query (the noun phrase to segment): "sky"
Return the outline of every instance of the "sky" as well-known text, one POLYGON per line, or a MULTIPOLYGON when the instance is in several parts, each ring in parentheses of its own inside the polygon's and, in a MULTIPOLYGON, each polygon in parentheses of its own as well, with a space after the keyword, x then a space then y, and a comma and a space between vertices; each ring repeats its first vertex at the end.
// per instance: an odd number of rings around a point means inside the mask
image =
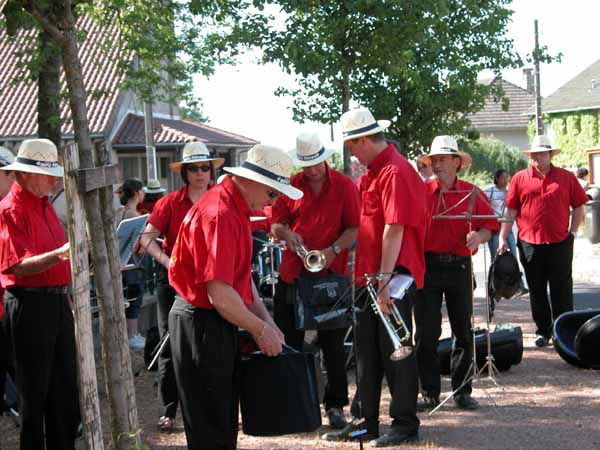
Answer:
MULTIPOLYGON (((329 126, 318 124, 300 124, 293 122, 291 110, 292 99, 287 97, 275 97, 274 90, 279 86, 292 86, 295 78, 286 74, 274 64, 258 65, 253 62, 256 55, 247 55, 237 66, 221 66, 210 79, 195 77, 195 92, 203 101, 205 115, 209 116, 209 125, 246 136, 288 150, 294 147, 296 136, 302 132, 317 132, 324 145, 341 149, 340 130, 334 125, 335 141, 331 141, 331 131, 329 126)), ((514 41, 514 49, 523 56, 532 51, 534 44, 534 19, 538 20, 540 46, 547 45, 551 54, 562 53, 562 63, 542 64, 540 70, 542 95, 547 96, 600 58, 600 49, 595 50, 593 30, 597 28, 597 19, 600 15, 600 1, 590 0, 513 0, 511 8, 515 11, 507 33, 514 41)), ((524 87, 525 83, 521 70, 506 70, 502 75, 508 81, 524 87)), ((482 79, 491 75, 482 73, 482 79)))

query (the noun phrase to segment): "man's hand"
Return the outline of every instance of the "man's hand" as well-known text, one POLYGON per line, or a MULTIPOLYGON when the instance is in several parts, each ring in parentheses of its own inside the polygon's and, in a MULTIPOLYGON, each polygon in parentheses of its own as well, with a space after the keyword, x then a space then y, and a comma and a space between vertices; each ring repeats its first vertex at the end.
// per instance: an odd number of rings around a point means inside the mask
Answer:
POLYGON ((281 331, 274 328, 270 325, 264 322, 263 328, 257 335, 253 337, 260 350, 268 356, 276 356, 280 354, 282 350, 282 345, 284 344, 284 340, 281 331))
POLYGON ((303 245, 303 241, 302 237, 298 234, 290 230, 288 230, 285 234, 285 238, 286 244, 290 250, 294 253, 296 253, 299 246, 303 245))
POLYGON ((389 290, 389 286, 385 285, 386 286, 378 291, 377 301, 383 313, 389 316, 391 313, 391 308, 393 304, 393 300, 390 297, 389 290))
POLYGON ((70 245, 68 241, 67 243, 63 244, 60 248, 56 249, 56 255, 58 259, 62 261, 69 260, 70 256, 70 245))
POLYGON ((331 246, 321 250, 320 251, 324 254, 325 258, 325 264, 324 269, 328 269, 334 261, 337 255, 335 253, 332 247, 331 246))
POLYGON ((472 231, 467 234, 466 239, 466 245, 472 252, 476 251, 483 240, 479 232, 477 231, 472 231))
POLYGON ((507 240, 500 236, 499 239, 499 245, 496 253, 500 255, 506 252, 508 248, 508 245, 507 240))

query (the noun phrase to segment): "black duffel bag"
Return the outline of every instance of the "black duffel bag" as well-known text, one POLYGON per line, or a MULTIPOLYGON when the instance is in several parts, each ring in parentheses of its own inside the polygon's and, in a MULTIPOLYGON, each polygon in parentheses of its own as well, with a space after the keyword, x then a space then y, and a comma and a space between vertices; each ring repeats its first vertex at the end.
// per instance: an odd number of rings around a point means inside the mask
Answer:
POLYGON ((349 316, 345 313, 351 302, 350 281, 348 277, 335 274, 313 275, 302 272, 295 282, 296 298, 294 304, 295 321, 296 329, 301 330, 336 329, 349 327, 351 321, 349 316), (340 314, 332 314, 333 319, 318 321, 314 318, 336 311, 340 314))
POLYGON ((284 352, 276 357, 269 357, 261 353, 251 354, 241 360, 241 383, 240 400, 243 430, 245 434, 256 436, 273 436, 316 431, 321 425, 321 417, 315 369, 315 359, 313 353, 300 353, 286 346, 284 352))

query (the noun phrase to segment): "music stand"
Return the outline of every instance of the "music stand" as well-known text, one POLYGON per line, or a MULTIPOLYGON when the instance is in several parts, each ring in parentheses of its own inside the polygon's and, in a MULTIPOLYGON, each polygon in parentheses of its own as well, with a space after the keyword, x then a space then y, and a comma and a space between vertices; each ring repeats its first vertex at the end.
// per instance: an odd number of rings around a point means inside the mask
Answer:
MULTIPOLYGON (((475 382, 480 379, 487 368, 489 378, 495 385, 499 386, 496 377, 499 372, 494 363, 494 359, 491 350, 491 339, 490 326, 491 322, 490 311, 490 303, 487 291, 487 265, 484 245, 484 281, 486 293, 486 328, 487 350, 486 361, 480 370, 477 364, 477 353, 475 319, 474 275, 472 254, 469 256, 471 260, 471 304, 472 308, 471 321, 471 329, 473 340, 473 352, 471 364, 463 382, 435 407, 429 412, 429 416, 436 412, 470 381, 475 382)), ((472 212, 479 195, 489 205, 489 200, 483 192, 474 186, 472 189, 464 190, 441 191, 434 212, 433 219, 466 220, 470 233, 472 229, 472 219, 500 219, 496 214, 487 214, 477 215, 472 212), (443 194, 464 195, 458 202, 450 206, 446 206, 443 194), (456 209, 468 201, 466 213, 456 213, 456 209)), ((491 401, 493 406, 497 406, 488 391, 483 387, 484 392, 491 401)))

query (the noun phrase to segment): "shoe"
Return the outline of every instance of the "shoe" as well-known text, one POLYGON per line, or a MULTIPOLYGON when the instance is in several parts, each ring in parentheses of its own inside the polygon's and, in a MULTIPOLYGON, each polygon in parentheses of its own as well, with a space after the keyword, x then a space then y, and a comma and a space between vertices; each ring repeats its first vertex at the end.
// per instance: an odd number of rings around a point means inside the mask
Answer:
POLYGON ((454 396, 454 401, 456 405, 459 409, 468 410, 475 410, 479 408, 479 404, 476 400, 472 398, 470 394, 458 394, 454 396))
POLYGON ((321 439, 328 441, 358 441, 361 435, 363 441, 370 441, 379 437, 379 433, 375 430, 368 430, 364 425, 364 419, 355 419, 340 430, 329 432, 322 435, 321 439))
POLYGON ((549 345, 549 338, 546 337, 542 335, 536 335, 535 344, 538 347, 544 347, 548 345, 549 345))
POLYGON ((329 423, 330 427, 337 429, 341 429, 345 428, 348 424, 346 420, 342 408, 329 408, 326 413, 329 423))
POLYGON ((407 433, 398 429, 392 428, 389 433, 385 434, 374 440, 369 443, 369 446, 378 448, 385 447, 390 447, 400 445, 406 443, 410 443, 419 441, 418 432, 407 433))
POLYGON ((417 411, 420 412, 431 411, 440 404, 439 396, 423 395, 422 400, 417 401, 417 411))
POLYGON ((129 346, 131 349, 136 350, 143 350, 145 346, 145 338, 138 334, 138 335, 131 336, 128 340, 129 346))
POLYGON ((174 418, 171 418, 166 416, 162 416, 159 420, 157 425, 159 432, 164 433, 169 433, 173 431, 175 427, 174 418))

